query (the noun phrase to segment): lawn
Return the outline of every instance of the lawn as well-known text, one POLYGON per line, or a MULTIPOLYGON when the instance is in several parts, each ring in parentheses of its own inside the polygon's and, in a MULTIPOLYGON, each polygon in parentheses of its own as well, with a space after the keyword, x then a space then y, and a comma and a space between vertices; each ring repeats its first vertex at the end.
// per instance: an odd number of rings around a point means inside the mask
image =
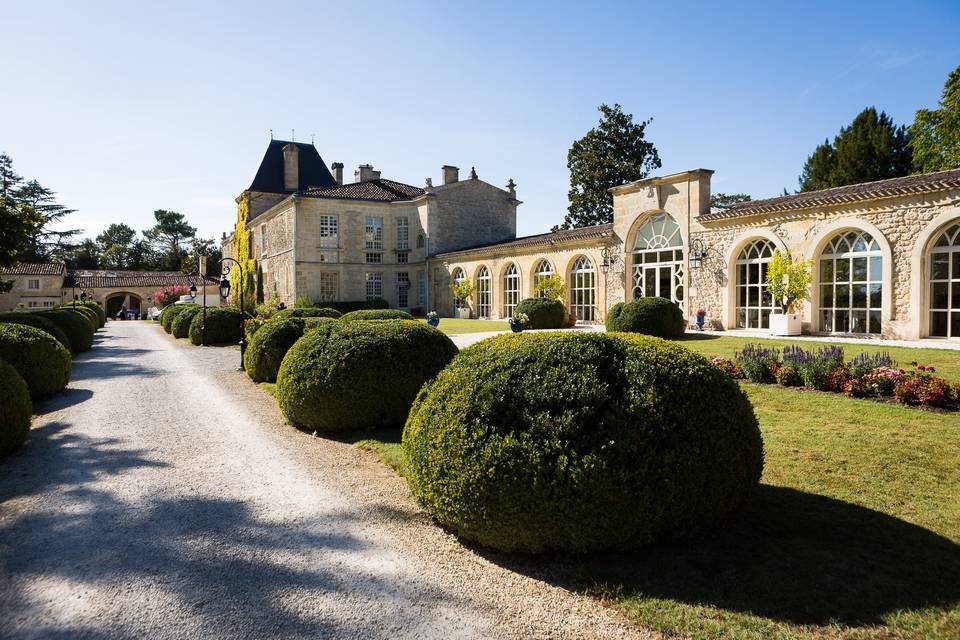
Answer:
MULTIPOLYGON (((765 469, 759 491, 736 515, 700 538, 659 544, 628 554, 600 554, 565 562, 572 581, 642 625, 670 635, 720 639, 813 638, 960 638, 960 413, 939 413, 830 394, 744 383, 764 433, 765 469)), ((846 345, 848 358, 862 351, 886 350, 904 365, 915 359, 934 366, 949 379, 960 380, 960 352, 846 345)), ((751 339, 695 336, 682 342, 701 353, 729 355, 751 339)), ((360 443, 397 468, 402 456, 395 438, 375 437, 360 443)))
POLYGON ((505 331, 509 330, 509 324, 505 321, 469 319, 442 318, 438 327, 442 331, 448 335, 453 335, 470 333, 500 331, 505 331))

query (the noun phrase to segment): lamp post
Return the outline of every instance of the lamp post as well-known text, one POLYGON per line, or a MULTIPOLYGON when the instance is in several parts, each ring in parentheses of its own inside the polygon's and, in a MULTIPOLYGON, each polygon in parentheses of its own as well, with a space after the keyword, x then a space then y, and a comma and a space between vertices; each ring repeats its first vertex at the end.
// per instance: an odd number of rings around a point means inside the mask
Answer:
POLYGON ((239 371, 245 370, 244 365, 244 356, 246 344, 244 325, 244 318, 245 312, 243 296, 244 284, 244 272, 241 264, 236 260, 230 257, 224 257, 219 262, 221 266, 222 275, 219 285, 219 289, 221 298, 225 299, 230 296, 231 284, 227 277, 230 272, 230 266, 224 262, 229 262, 235 263, 240 273, 239 287, 240 313, 240 329, 241 335, 239 344, 241 354, 239 371))

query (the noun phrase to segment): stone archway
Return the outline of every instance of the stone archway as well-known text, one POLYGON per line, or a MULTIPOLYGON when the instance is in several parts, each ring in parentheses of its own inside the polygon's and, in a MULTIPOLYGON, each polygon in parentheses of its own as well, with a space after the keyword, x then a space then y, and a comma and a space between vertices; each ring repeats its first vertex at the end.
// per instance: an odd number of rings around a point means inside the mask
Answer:
POLYGON ((116 291, 105 296, 104 302, 104 306, 107 317, 112 318, 116 318, 119 311, 124 307, 129 311, 136 311, 138 316, 142 315, 145 311, 143 304, 143 299, 139 294, 127 291, 116 291))

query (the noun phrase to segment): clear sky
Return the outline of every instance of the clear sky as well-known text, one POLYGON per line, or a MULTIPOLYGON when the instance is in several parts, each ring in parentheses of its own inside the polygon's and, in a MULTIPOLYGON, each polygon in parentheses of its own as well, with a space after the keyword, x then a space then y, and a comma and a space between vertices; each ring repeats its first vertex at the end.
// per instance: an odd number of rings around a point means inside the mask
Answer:
POLYGON ((618 102, 638 119, 654 118, 647 134, 660 151, 664 174, 699 167, 714 169, 714 192, 744 192, 764 198, 795 187, 803 162, 812 149, 871 104, 901 123, 910 123, 917 108, 935 106, 948 72, 960 63, 960 2, 624 2, 391 2, 161 2, 54 2, 4 0, 0 6, 4 60, 0 96, 0 149, 11 155, 19 172, 57 191, 61 202, 79 210, 68 222, 94 236, 111 222, 124 221, 139 230, 152 226, 154 208, 179 210, 208 238, 233 227, 236 196, 248 186, 273 129, 277 138, 314 139, 325 162, 344 161, 348 177, 359 163, 371 163, 387 177, 420 186, 427 175, 439 182, 442 164, 476 168, 480 178, 502 187, 512 177, 519 186, 518 234, 540 233, 564 218, 569 180, 565 157, 571 142, 596 124, 598 104, 618 102))

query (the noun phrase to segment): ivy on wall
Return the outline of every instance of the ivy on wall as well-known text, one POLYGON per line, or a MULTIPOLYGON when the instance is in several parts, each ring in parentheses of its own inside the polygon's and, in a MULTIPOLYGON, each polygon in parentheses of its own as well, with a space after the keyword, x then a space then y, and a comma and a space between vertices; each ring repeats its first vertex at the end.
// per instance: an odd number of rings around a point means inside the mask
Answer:
MULTIPOLYGON (((243 266, 243 280, 241 281, 240 270, 234 267, 231 271, 231 287, 234 292, 239 292, 243 287, 244 305, 248 311, 252 311, 256 304, 256 284, 257 262, 252 256, 252 234, 247 224, 249 215, 250 197, 249 193, 243 193, 238 200, 237 220, 233 240, 233 257, 243 266)), ((234 302, 239 304, 239 295, 234 293, 234 302)))

